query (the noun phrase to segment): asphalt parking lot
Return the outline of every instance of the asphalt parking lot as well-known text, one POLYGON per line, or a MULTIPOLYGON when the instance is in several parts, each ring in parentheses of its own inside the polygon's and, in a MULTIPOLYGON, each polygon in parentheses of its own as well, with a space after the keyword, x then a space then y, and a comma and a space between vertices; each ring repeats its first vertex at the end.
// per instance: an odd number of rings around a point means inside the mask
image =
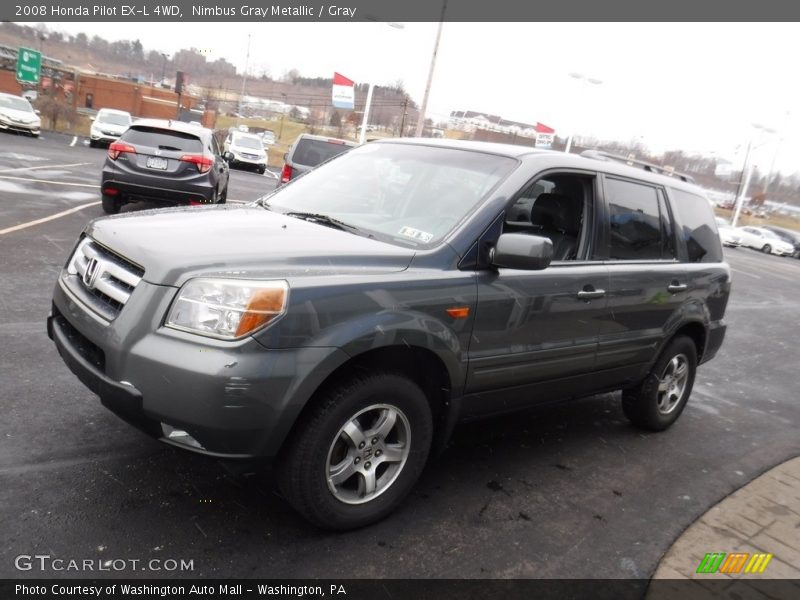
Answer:
MULTIPOLYGON (((66 369, 46 334, 45 322, 55 277, 86 222, 101 215, 97 182, 105 153, 66 136, 44 136, 43 140, 0 135, 0 373, 0 525, 0 578, 86 575, 73 572, 19 572, 13 565, 18 554, 48 554, 66 559, 193 559, 194 570, 183 574, 123 570, 102 575, 158 576, 449 578, 499 577, 568 578, 648 578, 675 538, 709 507, 768 468, 800 453, 800 403, 797 398, 798 325, 800 261, 742 249, 725 251, 733 271, 734 287, 728 309, 729 335, 718 358, 700 368, 692 397, 678 424, 663 434, 645 434, 631 427, 623 417, 618 394, 605 394, 517 415, 461 426, 446 453, 432 463, 401 509, 380 524, 344 535, 317 531, 295 515, 278 497, 268 475, 234 477, 213 461, 158 444, 117 419, 66 369), (73 209, 79 209, 23 229, 13 227, 73 209)), ((250 201, 274 187, 275 179, 232 170, 230 201, 250 201)))

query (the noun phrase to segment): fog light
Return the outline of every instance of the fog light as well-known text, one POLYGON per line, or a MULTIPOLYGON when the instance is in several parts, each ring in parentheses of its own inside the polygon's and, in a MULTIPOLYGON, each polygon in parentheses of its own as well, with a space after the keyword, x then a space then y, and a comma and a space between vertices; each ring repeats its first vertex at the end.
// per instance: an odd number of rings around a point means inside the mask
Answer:
POLYGON ((161 423, 163 437, 168 441, 194 448, 205 450, 205 448, 196 440, 184 430, 177 429, 165 423, 161 423))

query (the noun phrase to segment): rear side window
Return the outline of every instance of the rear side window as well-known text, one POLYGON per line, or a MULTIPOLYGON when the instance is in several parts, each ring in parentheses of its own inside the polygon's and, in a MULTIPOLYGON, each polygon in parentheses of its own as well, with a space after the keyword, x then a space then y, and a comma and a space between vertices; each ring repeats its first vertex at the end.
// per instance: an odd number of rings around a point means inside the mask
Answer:
POLYGON ((669 192, 681 226, 681 235, 685 241, 690 262, 720 262, 722 258, 722 250, 717 231, 714 214, 710 204, 703 196, 670 188, 669 192))
POLYGON ((341 143, 322 140, 306 139, 300 139, 291 158, 293 162, 306 166, 316 166, 325 161, 350 149, 350 146, 341 143))
POLYGON ((669 236, 665 230, 669 215, 663 215, 657 188, 642 184, 610 178, 606 178, 605 186, 609 209, 609 258, 620 260, 656 260, 673 258, 669 246, 669 236))
POLYGON ((147 127, 134 127, 127 130, 120 139, 135 146, 137 145, 168 150, 195 153, 202 153, 203 149, 203 144, 199 138, 187 133, 147 127))

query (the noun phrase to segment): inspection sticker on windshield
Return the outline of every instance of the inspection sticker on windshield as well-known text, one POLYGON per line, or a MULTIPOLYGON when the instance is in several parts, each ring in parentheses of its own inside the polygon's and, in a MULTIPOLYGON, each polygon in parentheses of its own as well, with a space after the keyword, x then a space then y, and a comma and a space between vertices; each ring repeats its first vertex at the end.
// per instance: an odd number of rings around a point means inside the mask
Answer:
POLYGON ((434 237, 433 234, 407 226, 403 226, 399 232, 399 236, 400 235, 420 241, 424 243, 428 243, 434 237))

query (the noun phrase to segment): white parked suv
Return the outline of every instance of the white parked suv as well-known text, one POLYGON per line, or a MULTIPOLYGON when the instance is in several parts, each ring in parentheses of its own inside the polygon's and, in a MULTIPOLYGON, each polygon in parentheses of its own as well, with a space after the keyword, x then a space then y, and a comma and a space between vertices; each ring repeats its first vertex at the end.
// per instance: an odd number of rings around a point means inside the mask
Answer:
POLYGON ((100 144, 109 144, 117 140, 128 128, 132 122, 132 118, 129 112, 112 109, 104 108, 99 110, 97 114, 92 120, 93 121, 90 130, 90 146, 94 147, 100 144))
POLYGON ((794 246, 786 242, 770 231, 759 227, 746 226, 735 229, 740 236, 742 245, 769 253, 781 256, 791 256, 794 252, 794 246))
POLYGON ((262 174, 265 172, 268 160, 267 155, 260 137, 254 134, 247 133, 236 131, 231 131, 224 142, 224 156, 231 166, 241 166, 255 169, 262 174))

